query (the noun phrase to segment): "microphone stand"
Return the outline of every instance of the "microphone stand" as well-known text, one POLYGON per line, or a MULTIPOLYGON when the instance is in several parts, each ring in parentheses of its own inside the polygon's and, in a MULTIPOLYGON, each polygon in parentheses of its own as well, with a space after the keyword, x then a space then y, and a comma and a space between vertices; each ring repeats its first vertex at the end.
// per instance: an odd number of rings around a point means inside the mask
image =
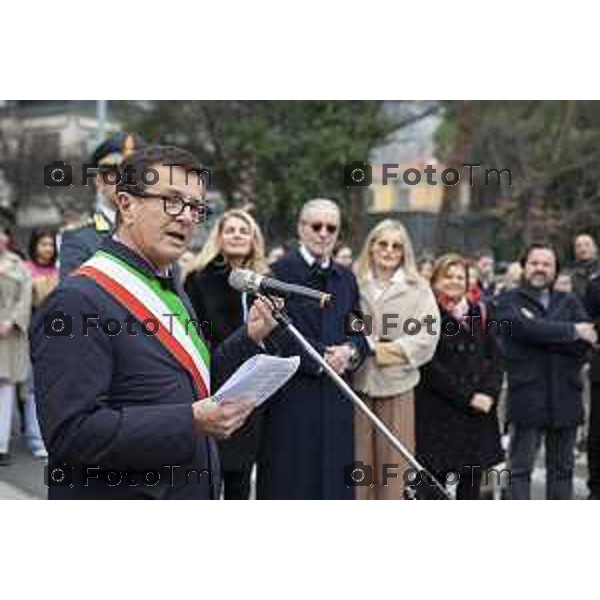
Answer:
MULTIPOLYGON (((308 353, 320 366, 334 383, 372 423, 376 428, 397 451, 417 470, 420 475, 424 474, 434 483, 445 499, 452 499, 450 494, 440 482, 424 467, 418 461, 390 430, 384 422, 378 417, 373 412, 338 373, 331 367, 319 353, 305 338, 300 331, 296 328, 288 315, 274 303, 273 316, 277 322, 287 329, 308 353)), ((411 487, 411 499, 416 499, 413 489, 411 487)))

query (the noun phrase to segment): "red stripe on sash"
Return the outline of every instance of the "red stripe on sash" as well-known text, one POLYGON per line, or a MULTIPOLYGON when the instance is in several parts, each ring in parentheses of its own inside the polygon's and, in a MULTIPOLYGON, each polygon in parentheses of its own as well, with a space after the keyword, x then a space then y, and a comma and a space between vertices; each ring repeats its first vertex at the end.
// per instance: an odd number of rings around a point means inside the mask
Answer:
MULTIPOLYGON (((84 265, 75 272, 90 277, 95 281, 106 291, 115 298, 124 306, 141 322, 148 320, 157 321, 156 317, 124 287, 94 267, 84 265)), ((202 377, 192 358, 181 344, 159 321, 159 326, 156 336, 163 345, 189 373, 196 385, 203 398, 208 397, 209 393, 202 377)))

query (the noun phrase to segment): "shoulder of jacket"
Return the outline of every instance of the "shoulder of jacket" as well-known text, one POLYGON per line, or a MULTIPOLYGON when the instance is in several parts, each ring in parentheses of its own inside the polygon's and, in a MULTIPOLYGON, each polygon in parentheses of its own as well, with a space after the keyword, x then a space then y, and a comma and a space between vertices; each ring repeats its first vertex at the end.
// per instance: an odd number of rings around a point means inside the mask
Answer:
POLYGON ((270 270, 272 274, 276 277, 295 271, 298 265, 301 264, 295 257, 289 255, 284 257, 272 264, 270 270))
POLYGON ((495 310, 504 309, 518 305, 528 304, 531 300, 524 291, 518 288, 505 291, 494 298, 490 304, 495 310))
POLYGON ((358 281, 354 272, 350 269, 341 265, 334 263, 332 267, 333 272, 338 273, 342 277, 357 284, 358 286, 358 281))
POLYGON ((16 253, 11 251, 7 251, 5 255, 11 262, 20 265, 25 265, 25 262, 23 258, 16 253))
POLYGON ((23 258, 14 252, 9 251, 5 253, 10 265, 10 269, 13 275, 18 275, 23 278, 27 277, 31 277, 29 268, 27 266, 23 258))
POLYGON ((421 276, 417 274, 417 277, 408 281, 408 285, 418 290, 424 294, 434 293, 429 282, 421 276))
POLYGON ((73 235, 79 234, 88 230, 95 228, 93 219, 94 218, 90 217, 76 224, 72 224, 64 227, 59 230, 63 237, 73 235))
MULTIPOLYGON (((89 283, 82 281, 75 281, 73 277, 69 275, 49 294, 44 303, 40 309, 40 313, 45 313, 72 307, 76 306, 80 307, 83 303, 87 304, 87 301, 92 301, 94 298, 94 293, 90 285, 91 279, 89 283)), ((83 278, 76 277, 77 280, 82 280, 83 278)))

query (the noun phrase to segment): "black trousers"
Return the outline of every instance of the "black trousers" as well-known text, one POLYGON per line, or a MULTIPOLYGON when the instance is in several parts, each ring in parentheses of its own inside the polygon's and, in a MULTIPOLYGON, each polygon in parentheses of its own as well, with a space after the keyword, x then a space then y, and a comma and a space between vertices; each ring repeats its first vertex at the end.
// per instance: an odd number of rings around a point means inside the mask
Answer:
POLYGON ((223 486, 223 496, 225 500, 248 500, 251 492, 251 474, 257 455, 262 430, 263 410, 260 406, 250 416, 239 430, 235 432, 231 438, 220 441, 218 445, 221 465, 221 474, 223 486))
POLYGON ((507 491, 507 498, 515 500, 529 500, 531 496, 531 477, 539 450, 543 440, 545 445, 546 479, 546 499, 553 500, 563 500, 572 499, 573 495, 574 459, 574 451, 577 430, 575 426, 559 428, 541 428, 518 426, 513 424, 511 427, 509 457, 511 478, 510 486, 507 491))
POLYGON ((223 494, 225 500, 248 500, 250 495, 251 479, 252 463, 250 465, 239 470, 227 470, 222 472, 223 486, 223 494))
POLYGON ((590 409, 588 435, 587 442, 587 456, 589 477, 588 480, 588 486, 591 496, 595 499, 600 499, 600 382, 592 382, 591 387, 590 409))

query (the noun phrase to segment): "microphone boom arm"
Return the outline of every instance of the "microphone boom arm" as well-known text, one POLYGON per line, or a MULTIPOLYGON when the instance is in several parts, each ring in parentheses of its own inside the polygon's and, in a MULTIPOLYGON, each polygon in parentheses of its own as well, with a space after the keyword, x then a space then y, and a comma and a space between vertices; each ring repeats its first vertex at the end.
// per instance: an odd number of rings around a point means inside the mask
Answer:
POLYGON ((322 368, 333 382, 344 394, 371 422, 385 438, 419 473, 423 473, 434 483, 445 499, 452 499, 449 493, 440 482, 424 467, 417 460, 387 426, 366 404, 354 391, 342 377, 330 366, 313 346, 307 341, 299 330, 295 327, 290 318, 282 309, 275 308, 273 312, 274 318, 291 333, 306 351, 322 368))

